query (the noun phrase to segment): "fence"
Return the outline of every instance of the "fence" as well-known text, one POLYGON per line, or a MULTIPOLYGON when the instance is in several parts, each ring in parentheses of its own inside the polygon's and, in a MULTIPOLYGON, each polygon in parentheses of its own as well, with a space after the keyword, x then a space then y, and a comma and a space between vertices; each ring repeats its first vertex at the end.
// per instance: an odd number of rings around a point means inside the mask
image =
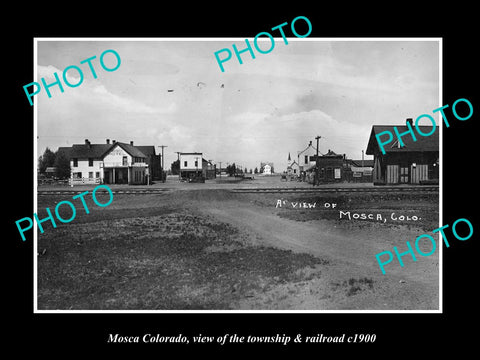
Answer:
POLYGON ((81 177, 83 178, 70 178, 69 180, 69 184, 73 186, 73 185, 96 184, 100 184, 102 183, 101 178, 85 178, 81 177))

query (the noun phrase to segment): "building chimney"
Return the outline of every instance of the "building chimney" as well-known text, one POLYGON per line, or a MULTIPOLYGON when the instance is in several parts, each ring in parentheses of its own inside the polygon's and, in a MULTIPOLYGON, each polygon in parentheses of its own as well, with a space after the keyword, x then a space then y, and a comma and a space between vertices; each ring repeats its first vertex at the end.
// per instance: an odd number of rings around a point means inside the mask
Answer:
POLYGON ((115 144, 116 142, 116 140, 112 140, 112 144, 115 144))
POLYGON ((406 123, 409 123, 411 127, 413 124, 413 119, 411 118, 407 118, 406 121, 406 123))
POLYGON ((106 139, 106 144, 110 144, 110 139, 106 139))
POLYGON ((309 144, 310 147, 312 145, 312 141, 310 141, 309 144))
POLYGON ((87 139, 85 139, 85 145, 89 146, 87 147, 90 148, 91 148, 91 144, 89 140, 87 139))
POLYGON ((133 146, 134 144, 134 142, 132 141, 130 141, 130 145, 133 146))

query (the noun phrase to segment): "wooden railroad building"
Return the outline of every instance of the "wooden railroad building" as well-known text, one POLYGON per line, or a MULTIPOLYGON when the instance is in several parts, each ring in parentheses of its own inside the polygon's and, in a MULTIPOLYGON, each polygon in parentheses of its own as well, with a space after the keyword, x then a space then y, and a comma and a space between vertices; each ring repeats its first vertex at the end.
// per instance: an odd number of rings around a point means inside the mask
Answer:
MULTIPOLYGON (((373 125, 367 147, 366 154, 374 156, 374 160, 373 181, 374 185, 411 184, 438 184, 439 174, 439 135, 438 125, 436 130, 432 135, 424 137, 416 133, 416 142, 409 133, 402 137, 403 146, 401 146, 395 134, 393 125, 373 125), (384 146, 385 154, 382 154, 381 150, 376 138, 376 135, 385 131, 390 131, 393 135, 395 139, 390 143, 384 146)), ((433 130, 433 126, 419 126, 421 133, 429 133, 433 130)), ((399 133, 403 133, 408 130, 407 125, 396 126, 399 133)), ((411 122, 411 118, 406 120, 411 122)))

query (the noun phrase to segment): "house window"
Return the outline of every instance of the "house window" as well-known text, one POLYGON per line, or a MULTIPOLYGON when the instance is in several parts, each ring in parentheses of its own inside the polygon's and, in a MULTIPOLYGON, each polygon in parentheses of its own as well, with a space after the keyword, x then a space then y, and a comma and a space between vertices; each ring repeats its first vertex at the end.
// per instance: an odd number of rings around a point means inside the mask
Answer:
POLYGON ((304 159, 304 163, 307 164, 308 164, 308 155, 305 155, 304 159))
POLYGON ((187 161, 184 161, 184 167, 187 167, 187 161))
POLYGON ((89 165, 87 166, 92 167, 93 165, 93 158, 88 158, 88 161, 89 165))
POLYGON ((195 160, 195 167, 198 167, 198 160, 195 160))
POLYGON ((100 178, 100 172, 96 172, 95 175, 96 178, 100 178))
POLYGON ((296 169, 293 169, 293 173, 296 174, 296 169))
POLYGON ((73 167, 78 167, 78 159, 77 158, 73 158, 73 167))
POLYGON ((123 156, 122 159, 122 164, 123 166, 127 166, 128 165, 127 162, 127 156, 123 156))
POLYGON ((73 174, 73 178, 82 178, 82 172, 74 172, 73 174))
POLYGON ((89 172, 88 175, 89 179, 92 179, 93 177, 93 172, 89 172))

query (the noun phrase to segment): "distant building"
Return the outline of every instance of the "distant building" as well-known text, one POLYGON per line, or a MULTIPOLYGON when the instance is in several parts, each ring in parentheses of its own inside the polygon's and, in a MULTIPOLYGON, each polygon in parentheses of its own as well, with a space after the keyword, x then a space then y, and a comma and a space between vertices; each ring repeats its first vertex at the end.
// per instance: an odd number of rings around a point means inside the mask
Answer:
POLYGON ((260 165, 260 173, 264 174, 265 175, 270 175, 274 173, 274 164, 271 162, 261 162, 260 165))
MULTIPOLYGON (((148 173, 153 181, 159 180, 158 181, 162 180, 161 158, 160 154, 156 155, 155 146, 151 145, 149 146, 134 146, 138 149, 146 156, 146 162, 148 165, 148 173)), ((130 143, 133 145, 133 142, 130 143)))
POLYGON ((184 179, 201 178, 207 179, 211 179, 216 177, 216 166, 210 161, 203 158, 203 154, 199 152, 194 152, 190 153, 179 153, 180 167, 180 177, 184 179))
MULTIPOLYGON (((339 182, 344 180, 344 171, 345 155, 337 154, 329 149, 327 153, 323 155, 318 157, 318 173, 319 183, 335 182, 339 182)), ((312 182, 317 173, 316 160, 316 155, 312 157, 313 165, 305 171, 309 174, 309 181, 312 182)))
MULTIPOLYGON (((409 133, 402 137, 403 146, 400 146, 400 141, 395 137, 394 126, 390 125, 373 125, 367 147, 366 154, 374 156, 373 183, 377 185, 384 184, 411 184, 438 183, 439 175, 439 130, 429 136, 416 136, 415 142, 409 133), (394 135, 395 139, 384 147, 385 154, 382 154, 375 135, 389 130, 394 135)), ((433 130, 433 126, 418 126, 422 133, 429 133, 433 130)), ((396 128, 399 133, 403 133, 408 130, 407 124, 396 128)), ((411 124, 412 119, 406 119, 411 124)))
POLYGON ((216 165, 214 164, 209 160, 202 159, 202 170, 206 179, 211 179, 216 178, 216 165))
POLYGON ((297 157, 297 162, 299 166, 299 170, 300 172, 304 172, 308 170, 312 167, 315 166, 315 157, 317 153, 317 149, 312 145, 312 141, 310 141, 308 147, 303 150, 298 152, 297 157))
POLYGON ((297 177, 299 174, 299 166, 297 162, 294 159, 293 163, 291 159, 290 153, 288 154, 287 167, 287 172, 286 170, 287 175, 291 178, 293 177, 297 177))
POLYGON ((45 177, 50 178, 54 177, 56 172, 56 167, 47 167, 45 171, 45 177))
POLYGON ((346 159, 344 170, 344 179, 349 182, 372 182, 373 167, 374 161, 369 159, 367 160, 356 160, 346 159))
POLYGON ((105 144, 93 144, 86 138, 84 144, 74 144, 70 147, 60 147, 58 151, 63 152, 70 161, 71 172, 70 181, 70 185, 89 184, 146 184, 150 166, 154 169, 158 169, 159 165, 159 158, 155 153, 154 146, 144 146, 140 147, 134 146, 132 141, 130 144, 107 140, 105 144), (139 148, 148 149, 148 157, 139 148))
POLYGON ((294 177, 299 176, 300 170, 299 172, 299 167, 298 163, 294 160, 287 168, 287 175, 294 176, 294 177))
POLYGON ((264 165, 262 169, 262 173, 266 175, 271 175, 272 173, 272 169, 271 171, 272 167, 268 164, 267 164, 265 165, 264 165))

